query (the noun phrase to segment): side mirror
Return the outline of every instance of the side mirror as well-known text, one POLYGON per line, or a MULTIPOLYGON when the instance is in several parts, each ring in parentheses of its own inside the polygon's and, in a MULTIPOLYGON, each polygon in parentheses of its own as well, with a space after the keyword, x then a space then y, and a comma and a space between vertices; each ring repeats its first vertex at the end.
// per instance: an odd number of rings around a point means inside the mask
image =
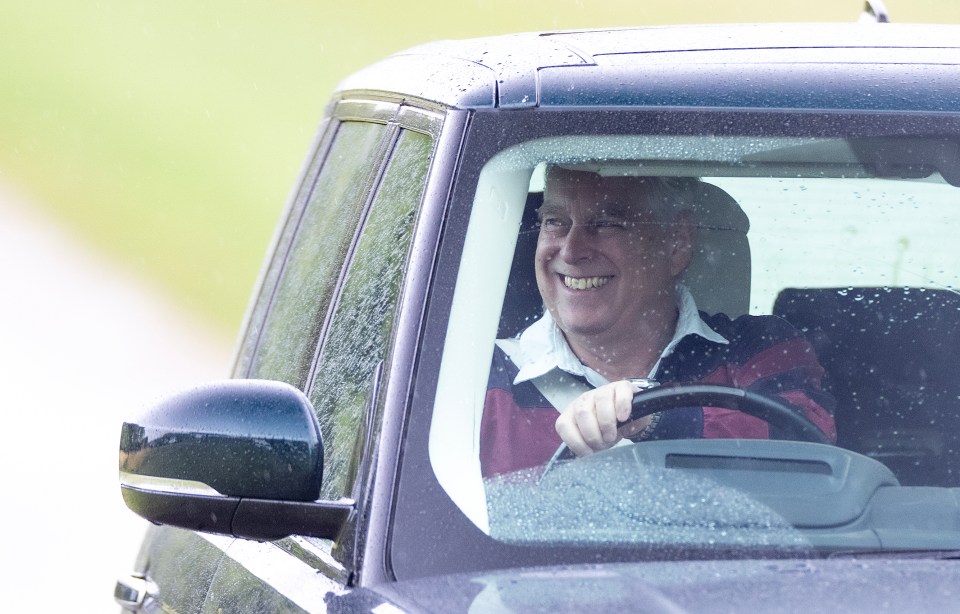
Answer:
POLYGON ((213 383, 167 398, 135 420, 123 423, 120 442, 120 477, 122 494, 128 507, 151 522, 254 539, 275 539, 293 534, 335 538, 353 508, 351 502, 318 503, 323 466, 323 452, 320 430, 312 405, 301 391, 284 383, 262 380, 228 380, 213 383))

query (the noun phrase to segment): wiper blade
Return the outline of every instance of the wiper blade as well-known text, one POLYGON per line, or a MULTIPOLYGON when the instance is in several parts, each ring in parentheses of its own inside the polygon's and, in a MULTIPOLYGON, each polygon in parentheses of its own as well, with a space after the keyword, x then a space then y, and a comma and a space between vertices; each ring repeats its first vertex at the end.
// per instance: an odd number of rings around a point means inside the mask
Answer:
POLYGON ((920 559, 943 560, 960 560, 960 550, 927 549, 904 550, 900 549, 876 549, 878 550, 848 551, 838 551, 828 554, 826 558, 831 559, 875 559, 879 558, 892 559, 920 559))

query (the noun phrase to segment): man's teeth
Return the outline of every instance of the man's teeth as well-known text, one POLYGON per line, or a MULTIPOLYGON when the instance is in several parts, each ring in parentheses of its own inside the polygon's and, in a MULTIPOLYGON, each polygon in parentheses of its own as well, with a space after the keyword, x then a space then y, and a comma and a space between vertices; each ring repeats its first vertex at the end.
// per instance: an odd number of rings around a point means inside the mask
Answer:
POLYGON ((600 287, 608 283, 611 277, 590 277, 582 278, 567 276, 563 276, 563 282, 566 287, 573 289, 582 290, 600 287))

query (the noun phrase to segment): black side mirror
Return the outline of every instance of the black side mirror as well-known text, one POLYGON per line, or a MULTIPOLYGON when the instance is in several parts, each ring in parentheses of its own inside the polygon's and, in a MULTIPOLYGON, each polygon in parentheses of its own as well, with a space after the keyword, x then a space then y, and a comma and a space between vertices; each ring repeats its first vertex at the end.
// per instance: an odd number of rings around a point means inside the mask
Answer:
POLYGON ((204 386, 167 398, 137 419, 123 423, 120 444, 120 483, 125 502, 134 512, 155 523, 258 539, 273 539, 293 534, 334 538, 353 507, 350 502, 318 503, 323 466, 323 452, 320 431, 312 405, 301 391, 284 383, 261 380, 228 380, 204 386))

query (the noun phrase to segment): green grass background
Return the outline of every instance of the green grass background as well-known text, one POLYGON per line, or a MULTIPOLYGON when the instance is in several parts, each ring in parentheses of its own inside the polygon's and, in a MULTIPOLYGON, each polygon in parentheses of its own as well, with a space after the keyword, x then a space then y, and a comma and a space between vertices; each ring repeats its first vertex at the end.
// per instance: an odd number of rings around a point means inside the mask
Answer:
MULTIPOLYGON (((277 219, 330 92, 341 78, 393 51, 434 39, 471 37, 526 30, 660 24, 765 21, 853 21, 863 6, 859 0, 708 1, 570 0, 353 1, 135 0, 3 0, 0 4, 0 180, 24 192, 100 249, 167 290, 226 336, 235 332, 277 219)), ((953 0, 886 0, 893 21, 960 23, 960 2, 953 0)))

